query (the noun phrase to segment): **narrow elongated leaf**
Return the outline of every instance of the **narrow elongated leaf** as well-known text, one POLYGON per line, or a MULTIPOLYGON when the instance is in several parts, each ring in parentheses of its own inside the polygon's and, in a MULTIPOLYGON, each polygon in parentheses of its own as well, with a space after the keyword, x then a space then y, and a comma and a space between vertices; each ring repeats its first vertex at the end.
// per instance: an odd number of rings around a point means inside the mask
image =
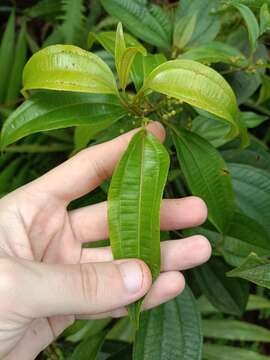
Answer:
POLYGON ((250 281, 260 286, 270 289, 270 262, 269 260, 258 257, 255 253, 251 253, 243 263, 238 267, 234 269, 227 273, 227 276, 232 277, 239 277, 250 281))
POLYGON ((15 101, 18 96, 22 81, 22 73, 24 65, 25 65, 27 52, 27 47, 26 32, 25 25, 23 25, 20 32, 17 42, 14 57, 14 61, 12 69, 9 80, 8 85, 5 102, 9 103, 10 102, 15 101))
POLYGON ((249 128, 253 128, 258 126, 264 122, 265 121, 269 119, 269 117, 264 115, 260 115, 256 113, 252 112, 241 112, 241 122, 242 122, 249 128))
POLYGON ((195 300, 190 289, 186 287, 182 294, 175 299, 150 311, 143 313, 140 328, 136 335, 133 358, 135 360, 189 360, 201 360, 202 339, 200 317, 195 300))
POLYGON ((196 24, 197 20, 198 12, 196 12, 187 15, 176 22, 174 32, 173 45, 180 49, 184 48, 188 43, 192 37, 196 24))
POLYGON ((142 90, 143 91, 150 89, 178 99, 182 101, 212 113, 228 121, 232 127, 231 136, 236 136, 239 132, 238 120, 239 113, 234 93, 223 77, 214 70, 200 63, 190 60, 172 60, 160 65, 152 71, 146 80, 142 90))
MULTIPOLYGON (((107 51, 113 55, 115 55, 116 32, 112 31, 104 31, 96 33, 90 32, 88 36, 88 46, 90 49, 95 41, 96 41, 100 43, 104 48, 107 51)), ((127 47, 139 47, 142 53, 146 51, 145 47, 135 38, 131 35, 125 32, 124 35, 124 39, 127 47)))
POLYGON ((36 132, 81 125, 85 125, 92 126, 93 131, 100 131, 113 123, 122 117, 126 114, 126 110, 122 108, 118 101, 117 97, 110 95, 102 95, 75 93, 50 91, 52 92, 40 92, 35 94, 28 100, 23 103, 20 107, 16 109, 6 121, 3 127, 1 135, 1 146, 4 147, 16 141, 25 136, 36 132))
POLYGON ((4 33, 2 39, 0 49, 0 86, 0 103, 4 101, 5 96, 7 80, 8 80, 14 57, 13 58, 13 53, 15 37, 15 15, 13 10, 10 16, 4 33))
POLYGON ((111 70, 99 57, 78 47, 70 45, 52 45, 35 53, 29 60, 24 69, 23 76, 24 94, 27 90, 42 89, 72 91, 94 93, 102 93, 113 94, 117 93, 117 89, 115 80, 111 70))
POLYGON ((208 360, 263 360, 267 360, 270 358, 267 356, 261 355, 258 353, 253 351, 235 347, 218 345, 212 344, 204 344, 203 351, 203 359, 208 360))
POLYGON ((80 343, 75 349, 72 355, 71 356, 71 360, 96 360, 97 355, 105 339, 106 333, 107 332, 100 332, 100 333, 92 337, 87 338, 80 343))
MULTIPOLYGON (((160 271, 160 227, 159 218, 160 204, 167 176, 169 164, 169 157, 167 151, 153 135, 144 129, 135 134, 117 167, 112 178, 108 195, 108 214, 110 234, 110 240, 114 257, 115 259, 134 258, 139 258, 145 261, 148 265, 151 271, 153 279, 156 279, 160 271)), ((133 321, 138 325, 140 302, 130 306, 130 314, 133 321)))
POLYGON ((256 46, 257 40, 260 34, 260 31, 258 23, 256 18, 252 11, 246 5, 237 3, 239 4, 233 4, 238 10, 241 14, 246 24, 248 32, 250 47, 252 53, 256 50, 256 46))
POLYGON ((266 4, 265 2, 261 7, 260 12, 260 35, 262 35, 268 28, 269 30, 270 24, 270 15, 267 2, 266 4))
POLYGON ((16 159, 15 159, 8 164, 5 168, 1 170, 0 175, 0 197, 12 190, 11 187, 11 183, 14 178, 18 172, 20 164, 22 163, 22 159, 19 157, 16 159))
POLYGON ((164 26, 168 26, 167 20, 165 25, 164 19, 165 14, 160 22, 161 16, 159 11, 155 9, 156 6, 152 4, 148 5, 136 0, 101 0, 101 2, 107 12, 121 21, 128 30, 139 38, 153 45, 163 48, 168 48, 170 44, 170 34, 164 26))
POLYGON ((117 71, 119 76, 120 76, 120 69, 121 61, 123 54, 126 49, 126 47, 123 30, 122 25, 121 23, 118 23, 115 40, 115 62, 117 71))
POLYGON ((214 41, 209 43, 193 48, 180 55, 179 54, 179 58, 184 59, 188 59, 205 63, 207 64, 220 62, 239 66, 243 66, 247 65, 247 60, 243 54, 236 48, 225 43, 214 41))
POLYGON ((264 327, 241 321, 224 319, 218 320, 212 319, 210 320, 203 320, 202 323, 203 334, 205 337, 217 339, 223 339, 237 341, 267 342, 270 342, 270 331, 264 327))
POLYGON ((211 304, 221 311, 230 314, 241 315, 245 309, 248 300, 249 290, 247 282, 236 279, 235 283, 225 275, 231 269, 222 259, 212 258, 208 263, 194 270, 194 272, 198 285, 211 304))
POLYGON ((270 230, 270 180, 269 173, 265 170, 261 169, 245 164, 239 164, 229 163, 228 165, 231 173, 234 192, 236 198, 236 202, 239 207, 245 214, 254 219, 260 224, 269 232, 270 230))
POLYGON ((180 128, 177 133, 173 135, 174 142, 177 152, 178 159, 186 180, 193 194, 202 197, 205 201, 207 205, 209 214, 209 218, 220 232, 225 233, 233 214, 234 206, 234 198, 230 175, 226 164, 218 151, 205 140, 196 134, 180 128))
POLYGON ((252 311, 257 310, 270 309, 270 300, 265 297, 257 295, 250 294, 249 299, 247 306, 247 310, 252 311))

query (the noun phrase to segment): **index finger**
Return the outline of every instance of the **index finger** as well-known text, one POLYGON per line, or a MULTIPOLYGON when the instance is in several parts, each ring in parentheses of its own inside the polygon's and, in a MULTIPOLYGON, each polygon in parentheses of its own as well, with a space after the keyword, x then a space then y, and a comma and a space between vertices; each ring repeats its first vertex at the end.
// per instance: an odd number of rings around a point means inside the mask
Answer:
MULTIPOLYGON (((73 157, 26 186, 38 192, 45 192, 62 201, 69 202, 82 196, 99 186, 103 181, 112 175, 113 170, 121 156, 126 149, 131 138, 138 129, 135 129, 110 141, 90 147, 80 152, 73 157)), ((152 122, 147 127, 156 137, 163 141, 165 137, 165 131, 162 125, 158 122, 152 122)))

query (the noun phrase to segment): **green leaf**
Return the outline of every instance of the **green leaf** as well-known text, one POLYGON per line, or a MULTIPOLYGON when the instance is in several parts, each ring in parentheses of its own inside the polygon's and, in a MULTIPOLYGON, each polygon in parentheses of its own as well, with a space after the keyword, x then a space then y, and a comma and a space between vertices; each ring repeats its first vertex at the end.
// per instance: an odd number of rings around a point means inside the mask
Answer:
POLYGON ((29 60, 25 66, 23 74, 23 91, 25 94, 27 90, 40 89, 60 90, 93 93, 117 94, 117 86, 113 74, 107 64, 94 54, 86 51, 78 47, 70 45, 52 45, 35 53, 29 60))
POLYGON ((230 279, 225 275, 231 268, 221 259, 214 257, 207 263, 193 270, 199 287, 210 302, 214 306, 220 311, 230 314, 237 315, 241 315, 245 309, 248 300, 249 288, 247 282, 236 279, 230 279))
POLYGON ((261 75, 262 83, 262 87, 261 85, 259 96, 257 101, 257 105, 261 104, 268 100, 270 97, 270 77, 264 74, 261 75))
MULTIPOLYGON (((115 62, 118 75, 120 80, 121 87, 124 91, 125 90, 127 83, 132 64, 137 53, 141 51, 139 47, 130 47, 126 48, 122 25, 123 24, 119 23, 117 28, 115 46, 115 62)), ((146 53, 145 50, 144 53, 146 53)))
POLYGON ((196 25, 198 12, 194 12, 196 13, 189 14, 177 21, 175 25, 174 32, 173 41, 173 45, 177 47, 179 49, 183 49, 188 43, 192 37, 194 30, 196 25))
POLYGON ((197 16, 195 27, 189 40, 188 45, 190 47, 197 46, 208 42, 214 40, 219 32, 221 24, 219 16, 212 14, 217 7, 218 2, 211 0, 181 0, 178 4, 175 14, 176 23, 178 24, 182 21, 186 24, 186 19, 192 14, 196 14, 197 16))
POLYGON ((214 319, 209 320, 203 320, 202 323, 203 334, 205 338, 206 337, 216 339, 222 339, 236 341, 266 342, 266 343, 270 342, 270 331, 263 327, 249 323, 241 321, 225 319, 218 320, 214 319))
POLYGON ((7 164, 7 166, 3 169, 1 169, 0 176, 0 197, 11 191, 11 184, 12 180, 18 171, 20 166, 22 162, 22 158, 18 157, 18 158, 13 160, 7 164))
POLYGON ((242 211, 244 213, 255 220, 264 227, 269 234, 270 228, 270 180, 269 173, 262 169, 256 168, 250 165, 229 163, 228 165, 232 178, 233 187, 237 204, 242 211))
POLYGON ((78 320, 71 326, 64 331, 64 332, 61 336, 65 338, 65 340, 70 341, 68 342, 76 343, 83 340, 87 338, 88 339, 93 337, 97 335, 101 332, 103 332, 104 328, 110 323, 111 319, 107 318, 103 319, 93 320, 78 320))
POLYGON ((131 343, 133 342, 135 335, 134 327, 132 325, 129 318, 125 317, 117 321, 115 325, 113 327, 109 332, 106 338, 106 339, 113 340, 121 341, 131 343))
POLYGON ((71 356, 70 360, 96 360, 97 355, 105 339, 106 333, 107 332, 101 332, 93 337, 91 337, 87 338, 80 343, 75 349, 71 356))
POLYGON ((264 115, 260 115, 256 113, 252 112, 241 112, 240 121, 244 123, 245 126, 249 128, 253 128, 258 126, 264 122, 269 119, 269 117, 264 115))
POLYGON ((200 317, 193 294, 187 286, 182 294, 175 299, 147 312, 143 313, 139 330, 136 335, 133 358, 135 360, 189 360, 201 360, 202 339, 200 317))
MULTIPOLYGON (((104 49, 113 55, 115 55, 115 54, 116 32, 112 31, 102 31, 104 32, 100 32, 96 33, 90 32, 88 36, 88 46, 90 49, 95 41, 96 41, 100 43, 104 49)), ((127 47, 138 47, 143 54, 146 50, 145 47, 135 38, 131 35, 127 33, 124 33, 124 39, 127 47)))
POLYGON ((261 355, 258 353, 253 351, 235 347, 219 345, 211 344, 204 344, 203 351, 203 359, 208 360, 267 360, 270 358, 267 356, 261 355))
POLYGON ((0 50, 0 80, 1 78, 0 85, 0 103, 4 101, 8 79, 11 69, 14 57, 13 50, 14 52, 15 30, 15 15, 14 11, 12 11, 7 24, 2 38, 0 50))
POLYGON ((257 45, 257 40, 260 34, 260 31, 258 23, 256 18, 252 11, 246 5, 240 4, 233 4, 233 5, 241 14, 245 22, 248 32, 250 47, 251 53, 254 53, 256 49, 257 45))
POLYGON ((26 32, 25 25, 23 24, 18 38, 15 50, 13 67, 12 68, 9 80, 7 89, 5 102, 8 103, 13 101, 17 99, 21 87, 22 79, 22 75, 24 64, 25 66, 27 51, 27 47, 26 32))
POLYGON ((155 53, 157 54, 149 54, 143 57, 143 68, 144 78, 145 78, 158 66, 163 63, 167 60, 164 54, 160 53, 155 53))
POLYGON ((179 58, 183 59, 187 59, 197 61, 208 64, 220 62, 237 66, 241 67, 247 65, 247 60, 243 54, 236 48, 225 43, 214 41, 197 47, 192 48, 184 53, 178 56, 179 58))
POLYGON ((163 48, 168 48, 170 44, 170 33, 167 32, 168 21, 165 21, 166 15, 162 16, 162 22, 160 11, 156 9, 156 5, 152 4, 147 5, 137 0, 101 0, 102 5, 109 14, 115 17, 124 24, 125 27, 132 33, 139 38, 155 46, 163 48))
POLYGON ((34 5, 24 10, 24 14, 28 17, 34 18, 39 17, 45 17, 45 19, 57 15, 61 12, 61 5, 60 1, 50 0, 40 0, 34 5))
MULTIPOLYGON (((111 182, 108 197, 108 215, 110 234, 110 240, 114 257, 116 259, 139 258, 146 262, 150 269, 154 281, 160 273, 160 228, 159 217, 160 205, 169 167, 169 155, 161 143, 150 133, 143 129, 135 134, 122 158, 114 172, 111 182)), ((133 321, 138 324, 139 311, 141 302, 129 306, 129 311, 133 321)))
POLYGON ((145 81, 145 83, 141 91, 142 92, 148 89, 159 92, 168 96, 173 97, 214 114, 224 119, 229 122, 232 128, 230 136, 235 137, 239 132, 238 119, 239 113, 234 93, 228 84, 221 75, 214 70, 200 63, 190 60, 171 60, 160 65, 152 71, 145 81))
POLYGON ((225 233, 233 214, 234 208, 234 198, 230 175, 226 164, 218 151, 205 140, 196 134, 180 128, 173 137, 177 152, 178 160, 192 194, 199 196, 206 202, 210 220, 221 233, 225 233))
POLYGON ((268 309, 270 309, 270 300, 264 297, 257 295, 250 294, 247 306, 247 310, 250 311, 268 309))
POLYGON ((237 266, 241 264, 244 259, 252 252, 255 252, 259 255, 268 255, 270 252, 270 238, 266 231, 253 219, 243 214, 236 212, 233 217, 227 234, 223 240, 224 244, 222 250, 223 255, 228 263, 233 266, 237 266))
POLYGON ((83 13, 85 9, 83 0, 61 0, 61 9, 63 14, 59 17, 64 21, 59 28, 63 36, 64 42, 67 44, 80 44, 80 37, 85 20, 83 13))
POLYGON ((255 253, 251 253, 242 264, 238 267, 226 273, 228 277, 238 277, 252 282, 260 286, 270 289, 270 261, 259 257, 255 253))
POLYGON ((261 35, 269 29, 270 25, 270 15, 267 3, 265 3, 261 6, 260 13, 260 35, 261 35))
POLYGON ((1 135, 1 146, 4 147, 30 134, 41 131, 63 128, 72 126, 87 125, 92 127, 93 131, 99 131, 104 129, 122 117, 126 114, 126 110, 122 108, 118 101, 117 97, 110 95, 104 95, 88 94, 65 92, 49 91, 51 92, 39 92, 35 94, 14 111, 6 121, 3 127, 1 135))

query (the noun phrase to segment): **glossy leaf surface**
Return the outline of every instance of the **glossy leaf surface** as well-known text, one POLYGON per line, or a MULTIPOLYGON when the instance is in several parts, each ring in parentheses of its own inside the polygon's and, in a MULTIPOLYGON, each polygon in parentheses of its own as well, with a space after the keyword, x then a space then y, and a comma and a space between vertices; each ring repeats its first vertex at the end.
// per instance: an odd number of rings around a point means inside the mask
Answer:
MULTIPOLYGON (((127 149, 114 172, 111 182, 108 197, 109 204, 108 209, 108 214, 110 234, 110 240, 114 257, 115 259, 134 258, 138 258, 144 260, 149 267, 151 271, 153 279, 156 279, 160 271, 160 218, 159 220, 160 205, 169 167, 169 157, 167 152, 161 143, 150 133, 143 129, 134 135, 127 149)), ((130 312, 133 322, 138 323, 139 307, 138 303, 130 306, 130 312)))
POLYGON ((174 141, 177 152, 178 160, 187 182, 193 194, 204 199, 208 208, 209 218, 219 231, 225 233, 233 214, 234 204, 234 198, 230 175, 226 164, 221 156, 215 148, 204 139, 194 133, 180 128, 173 136, 174 141))
POLYGON ((113 94, 117 93, 116 83, 112 72, 106 63, 94 54, 72 45, 52 45, 37 52, 31 57, 25 66, 23 74, 23 91, 25 94, 28 90, 39 89, 43 89, 58 90, 106 94, 113 94))
POLYGON ((4 147, 14 142, 27 135, 40 131, 62 128, 73 126, 86 125, 92 126, 93 131, 102 130, 122 117, 126 114, 126 110, 121 107, 116 96, 110 95, 82 94, 83 93, 60 92, 52 91, 50 92, 40 92, 35 94, 14 111, 6 121, 2 130, 1 137, 1 146, 4 147))
POLYGON ((200 315, 197 309, 196 302, 190 289, 186 287, 182 294, 173 300, 142 314, 142 318, 140 328, 136 335, 133 359, 136 360, 190 360, 201 360, 202 339, 200 315))
POLYGON ((190 60, 172 60, 160 65, 152 71, 146 80, 142 91, 149 89, 159 92, 168 96, 173 97, 214 114, 224 119, 230 123, 232 129, 231 136, 235 136, 239 133, 238 124, 238 118, 239 114, 235 96, 231 88, 221 75, 214 70, 200 63, 190 60))

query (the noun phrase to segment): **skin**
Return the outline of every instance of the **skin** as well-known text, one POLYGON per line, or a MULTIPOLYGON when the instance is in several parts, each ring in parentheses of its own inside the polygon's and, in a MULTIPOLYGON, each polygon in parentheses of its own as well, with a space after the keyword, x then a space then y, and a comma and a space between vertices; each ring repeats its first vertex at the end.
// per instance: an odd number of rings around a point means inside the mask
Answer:
MULTIPOLYGON (((67 212, 67 204, 98 187, 106 178, 110 177, 117 162, 125 150, 136 129, 111 141, 85 149, 47 174, 9 194, 0 201, 0 358, 7 360, 20 359, 24 360, 33 359, 63 331, 77 319, 93 319, 111 316, 116 317, 126 314, 125 306, 145 295, 144 308, 150 308, 167 301, 176 296, 184 289, 185 282, 180 270, 188 269, 207 261, 211 253, 211 248, 207 239, 198 235, 183 239, 163 242, 161 248, 162 272, 158 279, 152 284, 150 271, 142 261, 135 259, 113 261, 110 248, 81 248, 84 243, 108 238, 107 211, 106 202, 93 205, 67 212)), ((174 230, 197 226, 204 222, 207 216, 207 210, 204 202, 196 197, 163 200, 161 208, 161 230, 174 230)), ((148 128, 161 142, 165 137, 164 128, 158 123, 151 123, 148 128)))

